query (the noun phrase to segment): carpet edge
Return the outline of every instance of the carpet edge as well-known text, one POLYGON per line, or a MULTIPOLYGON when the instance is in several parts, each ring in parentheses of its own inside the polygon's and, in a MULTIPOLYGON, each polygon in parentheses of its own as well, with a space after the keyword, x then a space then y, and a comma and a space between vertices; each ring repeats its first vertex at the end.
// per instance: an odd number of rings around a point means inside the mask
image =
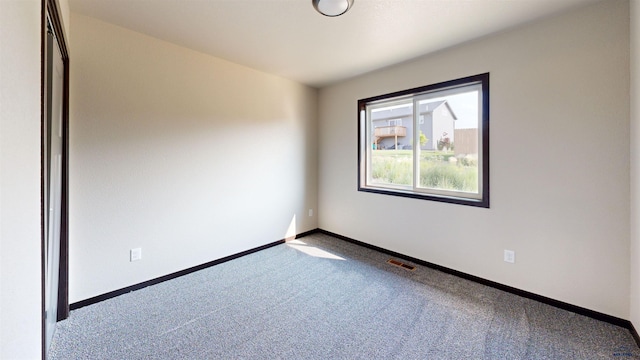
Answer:
POLYGON ((332 232, 322 229, 317 229, 316 233, 321 233, 330 236, 367 248, 407 260, 426 267, 497 289, 516 295, 552 306, 581 315, 627 329, 631 334, 639 348, 640 346, 640 337, 637 332, 631 321, 620 318, 593 310, 568 303, 496 282, 426 261, 393 251, 370 244, 332 232))
MULTIPOLYGON (((70 310, 74 310, 110 299, 126 293, 142 289, 149 286, 157 284, 183 276, 213 266, 232 260, 278 245, 285 243, 286 239, 281 239, 276 241, 221 258, 188 268, 142 282, 102 294, 73 303, 69 305, 70 310)), ((295 238, 307 236, 317 231, 317 229, 297 234, 295 238)))
MULTIPOLYGON (((318 233, 323 234, 389 255, 400 258, 455 276, 497 289, 558 308, 624 328, 630 332, 636 343, 640 348, 640 336, 631 321, 547 297, 486 279, 419 259, 370 244, 319 228, 317 228, 295 235, 296 239, 318 233)), ((133 291, 137 290, 195 272, 213 266, 278 245, 285 243, 285 238, 276 241, 215 260, 156 278, 70 304, 70 311, 93 304, 133 291)))

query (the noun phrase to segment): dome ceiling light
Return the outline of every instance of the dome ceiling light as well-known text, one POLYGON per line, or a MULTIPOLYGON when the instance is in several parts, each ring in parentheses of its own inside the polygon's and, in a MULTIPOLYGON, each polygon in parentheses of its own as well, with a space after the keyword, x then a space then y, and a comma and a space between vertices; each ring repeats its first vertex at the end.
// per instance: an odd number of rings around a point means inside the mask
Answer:
POLYGON ((312 0, 312 3, 315 9, 321 14, 330 17, 336 17, 341 15, 347 12, 353 5, 354 0, 312 0))

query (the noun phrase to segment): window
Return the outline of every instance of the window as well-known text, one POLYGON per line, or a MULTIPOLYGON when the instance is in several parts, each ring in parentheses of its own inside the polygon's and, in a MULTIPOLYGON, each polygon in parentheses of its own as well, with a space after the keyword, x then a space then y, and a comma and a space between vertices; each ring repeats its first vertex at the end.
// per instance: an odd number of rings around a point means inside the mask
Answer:
POLYGON ((359 168, 358 191, 409 197, 489 208, 489 73, 464 78, 374 97, 358 100, 359 120, 359 168))

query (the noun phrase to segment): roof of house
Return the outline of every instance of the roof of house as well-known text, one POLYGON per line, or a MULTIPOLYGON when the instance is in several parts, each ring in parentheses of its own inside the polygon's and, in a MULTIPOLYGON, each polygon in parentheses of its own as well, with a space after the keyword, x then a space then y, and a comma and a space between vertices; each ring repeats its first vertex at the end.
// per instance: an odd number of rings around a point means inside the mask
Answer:
MULTIPOLYGON (((376 111, 372 113, 372 121, 377 121, 394 119, 406 117, 411 116, 412 112, 412 106, 403 106, 401 107, 394 107, 390 109, 386 110, 382 110, 376 111)), ((446 100, 440 100, 427 103, 421 103, 419 113, 423 114, 431 112, 443 105, 445 105, 454 120, 457 120, 457 117, 453 111, 449 104, 446 100)))
POLYGON ((424 104, 420 104, 420 114, 422 114, 432 112, 439 107, 443 105, 446 105, 446 107, 452 116, 454 120, 457 120, 457 117, 453 111, 449 104, 446 100, 442 100, 440 101, 436 101, 424 104))

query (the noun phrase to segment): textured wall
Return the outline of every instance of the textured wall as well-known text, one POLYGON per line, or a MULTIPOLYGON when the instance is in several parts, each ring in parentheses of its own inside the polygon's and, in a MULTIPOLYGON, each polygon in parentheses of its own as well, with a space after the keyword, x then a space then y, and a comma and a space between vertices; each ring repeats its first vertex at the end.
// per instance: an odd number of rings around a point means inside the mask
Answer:
POLYGON ((605 1, 555 17, 468 43, 410 62, 368 74, 321 90, 319 100, 320 119, 319 198, 321 228, 454 269, 580 306, 623 318, 629 318, 629 5, 627 1, 605 1), (359 99, 476 74, 490 72, 491 116, 491 209, 486 209, 367 193, 357 191, 357 132, 356 103, 359 99), (516 264, 503 263, 503 249, 516 250, 516 264))
POLYGON ((317 90, 293 82, 218 59, 84 16, 72 14, 72 36, 73 54, 71 82, 70 217, 70 302, 75 302, 279 240, 286 236, 317 228, 316 216, 308 217, 308 208, 316 209, 317 197, 317 90), (141 247, 143 258, 137 262, 129 262, 129 249, 141 247))

